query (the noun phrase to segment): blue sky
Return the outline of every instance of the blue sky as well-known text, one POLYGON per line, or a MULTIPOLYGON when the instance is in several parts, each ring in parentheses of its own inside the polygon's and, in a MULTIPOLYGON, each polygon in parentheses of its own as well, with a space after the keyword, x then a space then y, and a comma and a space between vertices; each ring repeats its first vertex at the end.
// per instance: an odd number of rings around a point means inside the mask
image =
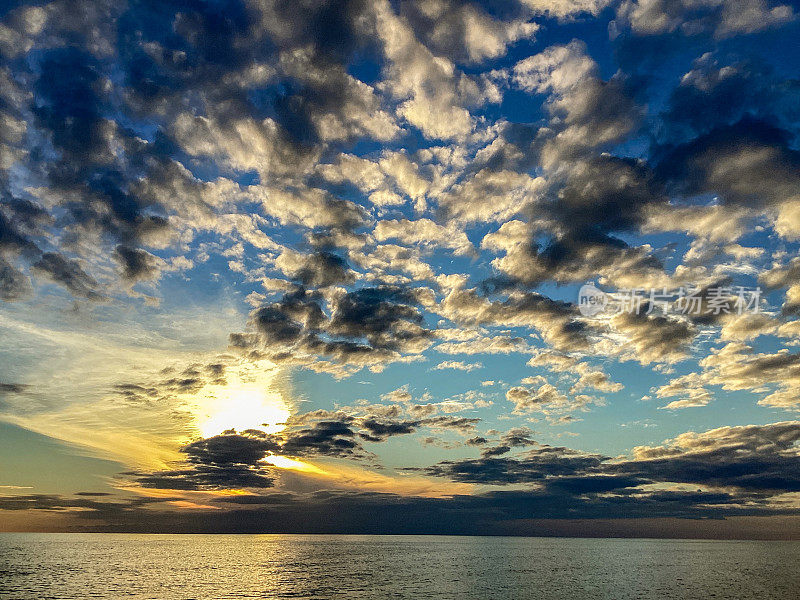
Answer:
MULTIPOLYGON (((773 0, 523 0, 497 3, 448 0, 301 2, 294 8, 272 1, 56 2, 8 4, 0 13, 0 203, 0 453, 0 510, 13 528, 140 530, 180 521, 188 529, 267 530, 283 510, 288 519, 335 496, 325 510, 418 515, 419 532, 434 531, 441 507, 484 516, 485 533, 521 518, 597 518, 644 517, 796 516, 800 345, 800 196, 798 7, 773 0), (586 315, 577 304, 579 288, 590 282, 609 295, 636 291, 644 310, 586 315), (645 310, 652 290, 699 289, 700 312, 686 314, 674 301, 664 314, 645 310), (744 313, 732 302, 739 288, 761 295, 744 313), (727 310, 714 311, 712 296, 722 294, 727 310)), ((342 530, 374 527, 355 518, 342 530)))

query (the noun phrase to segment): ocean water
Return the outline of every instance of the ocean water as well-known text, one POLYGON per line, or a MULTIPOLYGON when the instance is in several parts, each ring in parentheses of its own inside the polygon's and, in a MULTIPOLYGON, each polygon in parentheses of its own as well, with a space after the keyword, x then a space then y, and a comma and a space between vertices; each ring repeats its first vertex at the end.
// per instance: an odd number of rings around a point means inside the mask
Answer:
POLYGON ((454 600, 527 599, 774 599, 790 600, 800 598, 800 542, 708 541, 421 536, 53 534, 0 534, 0 598, 18 600, 121 598, 165 600, 257 598, 332 599, 450 599, 454 600))

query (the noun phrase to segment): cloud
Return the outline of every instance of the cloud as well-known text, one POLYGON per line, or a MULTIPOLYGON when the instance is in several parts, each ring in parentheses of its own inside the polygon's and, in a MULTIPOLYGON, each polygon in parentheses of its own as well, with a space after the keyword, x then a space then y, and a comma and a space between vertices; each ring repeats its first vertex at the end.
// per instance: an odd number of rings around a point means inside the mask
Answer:
POLYGON ((139 508, 149 504, 167 501, 171 499, 139 498, 117 502, 106 500, 98 500, 76 494, 77 498, 68 498, 51 494, 30 494, 0 497, 0 510, 18 511, 25 510, 35 510, 64 511, 78 509, 92 512, 92 516, 112 518, 127 510, 139 508))
POLYGON ((456 255, 470 255, 475 253, 474 248, 464 232, 452 227, 446 227, 439 225, 428 219, 421 219, 416 221, 402 220, 382 220, 377 223, 373 234, 378 241, 384 241, 394 238, 407 245, 415 244, 449 248, 453 250, 456 255))
MULTIPOLYGON (((687 432, 656 446, 635 447, 631 457, 608 457, 557 446, 537 445, 530 437, 530 430, 512 429, 501 437, 509 445, 534 447, 515 458, 492 456, 443 462, 427 467, 411 467, 407 471, 495 488, 485 491, 434 498, 331 488, 309 492, 272 491, 264 486, 251 485, 249 495, 202 496, 208 504, 197 513, 173 510, 167 519, 154 505, 179 500, 181 492, 214 491, 218 475, 227 475, 234 464, 249 468, 261 451, 256 442, 264 437, 254 433, 228 433, 192 444, 188 449, 198 466, 218 468, 207 479, 202 468, 193 474, 167 473, 162 481, 143 479, 158 486, 171 483, 171 495, 121 501, 80 496, 74 498, 40 495, 0 497, 0 510, 58 510, 95 520, 98 530, 128 530, 247 531, 331 531, 348 532, 385 531, 389 522, 395 531, 458 532, 497 531, 526 519, 619 519, 618 527, 634 526, 636 517, 712 518, 715 522, 722 516, 796 514, 796 507, 786 504, 787 493, 799 490, 797 476, 799 425, 798 421, 719 428, 699 433, 687 432), (484 523, 478 529, 463 524, 484 523), (193 485, 201 479, 203 487, 193 485)), ((486 441, 473 439, 469 445, 482 446, 486 441)))
POLYGON ((685 35, 694 35, 709 32, 719 39, 739 34, 748 34, 785 24, 794 19, 793 8, 789 5, 773 3, 765 0, 746 0, 742 3, 729 0, 682 0, 675 2, 663 0, 627 0, 620 5, 618 19, 628 24, 634 33, 641 35, 658 35, 677 31, 685 35))
POLYGON ((15 268, 0 256, 0 299, 7 302, 15 301, 23 299, 31 295, 33 290, 29 278, 15 268))
POLYGON ((35 272, 39 273, 55 282, 63 285, 76 296, 92 300, 100 300, 105 297, 97 291, 99 284, 93 277, 85 272, 77 260, 67 258, 60 254, 48 252, 43 254, 39 260, 32 267, 35 272))
POLYGON ((757 353, 750 347, 738 342, 732 342, 720 348, 712 349, 711 353, 699 362, 704 369, 706 380, 727 390, 760 390, 765 386, 778 386, 781 393, 763 398, 760 403, 768 405, 773 402, 780 406, 788 407, 796 406, 799 400, 793 390, 797 389, 797 382, 800 375, 800 354, 792 353, 785 349, 772 353, 757 353))
POLYGON ((656 480, 704 484, 718 487, 732 487, 746 491, 791 492, 800 490, 800 480, 796 475, 799 458, 795 444, 800 437, 800 423, 789 421, 759 426, 722 427, 698 434, 687 433, 667 441, 663 446, 647 447, 638 447, 634 449, 635 460, 613 467, 612 471, 634 473, 656 480))
POLYGON ((428 474, 460 481, 498 485, 509 485, 521 483, 540 483, 549 491, 559 491, 577 495, 617 491, 617 500, 625 502, 628 493, 625 488, 637 488, 638 498, 648 504, 652 501, 665 500, 671 495, 675 501, 693 503, 707 501, 701 489, 697 497, 683 497, 678 493, 655 489, 649 490, 640 486, 653 483, 687 484, 707 486, 712 490, 719 490, 720 496, 709 504, 738 502, 753 503, 755 508, 767 509, 766 499, 797 491, 800 482, 794 474, 800 457, 796 444, 800 436, 800 423, 790 421, 773 424, 718 428, 701 433, 685 433, 659 446, 642 446, 634 449, 632 458, 612 461, 607 457, 579 452, 565 448, 542 446, 527 452, 518 458, 502 458, 490 457, 457 461, 444 461, 425 469, 428 474))
POLYGON ((481 363, 467 363, 460 361, 443 361, 435 366, 433 370, 458 370, 468 372, 479 369, 484 367, 481 363))
POLYGON ((355 279, 355 275, 348 267, 346 260, 338 255, 328 251, 317 251, 310 254, 305 254, 286 249, 281 254, 275 261, 276 266, 285 274, 302 285, 316 288, 340 284, 352 283, 355 279))
POLYGON ((658 398, 678 397, 682 399, 673 401, 662 407, 664 409, 674 409, 705 406, 712 400, 712 394, 704 387, 706 382, 698 373, 691 373, 672 380, 666 385, 660 387, 655 391, 658 398))
POLYGON ((555 347, 568 347, 572 349, 579 349, 587 345, 588 328, 575 319, 576 309, 568 303, 554 300, 536 293, 516 293, 503 300, 494 301, 479 295, 477 289, 453 289, 434 310, 457 323, 466 325, 523 326, 532 327, 539 331, 547 342, 555 347))
POLYGON ((512 18, 506 21, 494 18, 482 10, 479 6, 450 0, 425 0, 409 2, 401 6, 401 14, 406 17, 415 33, 432 52, 439 56, 446 56, 453 60, 461 62, 476 62, 505 55, 507 46, 520 39, 531 38, 540 26, 535 23, 528 22, 523 18, 512 18))
POLYGON ((264 349, 274 361, 291 360, 303 360, 304 356, 330 357, 339 363, 376 366, 401 359, 403 354, 416 354, 430 346, 432 333, 423 326, 423 318, 416 306, 420 298, 415 290, 391 286, 362 288, 336 296, 330 303, 330 318, 323 310, 323 298, 319 295, 301 288, 285 295, 281 301, 262 306, 251 313, 252 334, 232 334, 231 339, 233 347, 264 349))
POLYGON ((505 251, 505 255, 492 261, 494 266, 513 281, 533 286, 549 280, 564 283, 585 281, 598 276, 622 286, 661 274, 662 264, 647 246, 631 247, 613 234, 636 230, 643 223, 646 206, 663 202, 663 195, 653 176, 645 166, 634 161, 604 155, 574 162, 563 186, 553 191, 553 200, 531 209, 537 217, 525 227, 518 225, 513 229, 502 230, 484 242, 487 247, 505 251))
MULTIPOLYGON (((258 429, 238 431, 231 429, 210 437, 198 438, 179 448, 185 458, 169 468, 151 472, 132 471, 120 474, 136 486, 159 489, 193 491, 208 491, 273 487, 278 473, 270 463, 270 457, 349 459, 376 464, 376 457, 363 446, 362 442, 381 443, 395 436, 413 434, 421 427, 437 431, 452 431, 462 435, 472 434, 480 419, 450 416, 435 416, 410 420, 398 420, 399 411, 386 411, 380 417, 375 414, 376 406, 370 406, 365 416, 322 410, 291 416, 286 427, 278 433, 270 434, 258 429)), ((324 475, 325 471, 317 469, 315 473, 324 475)))
MULTIPOLYGON (((509 453, 512 449, 518 447, 535 446, 539 444, 532 438, 533 433, 528 427, 515 427, 502 434, 498 442, 495 446, 485 447, 481 450, 481 458, 490 458, 503 455, 509 453)), ((484 441, 477 444, 474 440, 467 440, 467 445, 478 445, 487 443, 486 438, 478 438, 484 441)))
POLYGON ((521 459, 491 457, 478 459, 467 459, 457 462, 445 461, 424 469, 429 476, 446 477, 460 482, 501 485, 538 482, 549 476, 560 476, 573 475, 600 464, 602 456, 586 454, 560 447, 543 446, 527 452, 521 459))
POLYGON ((647 211, 666 202, 666 191, 646 161, 615 156, 607 151, 637 131, 644 109, 636 103, 630 82, 620 72, 607 81, 600 78, 597 64, 588 54, 584 42, 574 40, 566 45, 550 47, 517 63, 512 70, 511 79, 514 85, 533 94, 546 94, 544 107, 549 115, 548 125, 524 137, 530 140, 527 152, 544 173, 537 197, 531 199, 521 212, 528 219, 507 223, 484 240, 483 247, 505 253, 493 261, 493 265, 511 281, 534 287, 546 281, 565 283, 584 281, 599 276, 612 284, 632 287, 647 279, 654 280, 663 274, 661 262, 647 245, 631 246, 622 239, 624 234, 637 231, 647 219, 647 211))
POLYGON ((573 17, 586 13, 596 15, 603 9, 611 3, 610 0, 521 0, 521 4, 525 5, 537 14, 541 14, 562 19, 573 17))
POLYGON ((234 465, 221 467, 211 466, 199 466, 188 469, 165 470, 152 473, 128 472, 123 475, 132 477, 135 483, 143 488, 191 491, 205 491, 248 488, 268 488, 274 485, 274 478, 252 469, 234 465))
POLYGON ((122 268, 122 276, 125 280, 132 281, 149 280, 158 279, 162 269, 166 266, 164 261, 144 250, 140 249, 130 248, 119 244, 114 251, 114 257, 122 268))
POLYGON ((24 392, 29 386, 23 384, 11 383, 0 383, 0 394, 19 394, 24 392))
POLYGON ((135 472, 122 474, 133 478, 136 484, 146 488, 181 490, 208 490, 246 488, 271 488, 275 479, 261 461, 270 453, 279 449, 278 443, 271 437, 254 430, 238 434, 234 431, 224 432, 220 435, 196 440, 182 447, 181 451, 185 456, 189 467, 147 473, 135 472))
POLYGON ((796 234, 793 216, 797 197, 800 193, 800 185, 795 175, 800 159, 798 153, 790 147, 788 133, 770 122, 746 116, 731 125, 722 125, 687 142, 665 150, 660 169, 663 176, 673 182, 678 191, 686 195, 708 193, 718 194, 722 202, 733 210, 743 208, 768 214, 777 233, 786 238, 795 240, 796 234))
POLYGON ((187 460, 191 463, 205 465, 226 465, 230 464, 255 466, 262 460, 267 452, 277 451, 279 447, 275 440, 254 430, 238 435, 234 433, 226 433, 192 442, 183 447, 181 451, 187 455, 187 460))
POLYGON ((500 169, 487 167, 453 185, 439 198, 439 207, 444 218, 460 223, 471 223, 492 221, 503 222, 514 216, 524 212, 539 199, 543 196, 545 186, 543 177, 534 177, 508 169, 500 169))
POLYGON ((655 315, 647 315, 645 310, 638 312, 621 312, 612 319, 612 324, 615 330, 623 334, 632 346, 633 351, 630 355, 642 364, 647 364, 651 362, 663 362, 670 363, 682 360, 687 356, 688 346, 698 332, 692 323, 667 316, 655 315))
POLYGON ((607 81, 600 79, 598 65, 587 53, 586 45, 578 40, 573 40, 569 44, 549 47, 540 53, 522 60, 513 67, 512 81, 519 87, 532 93, 548 94, 547 110, 556 118, 551 119, 552 128, 543 132, 546 136, 541 152, 542 165, 546 168, 557 168, 557 161, 576 157, 590 149, 601 147, 615 141, 619 141, 637 125, 641 117, 641 108, 636 105, 626 85, 625 77, 616 76, 607 81))
POLYGON ((570 389, 570 393, 575 393, 587 388, 605 392, 616 392, 623 388, 622 384, 611 381, 606 373, 600 370, 594 369, 586 362, 582 362, 578 357, 559 352, 548 350, 540 350, 528 361, 527 365, 533 367, 543 366, 552 372, 578 376, 570 389))
POLYGON ((362 438, 368 441, 375 442, 382 441, 391 436, 414 433, 417 422, 384 422, 374 419, 367 419, 361 422, 361 427, 367 431, 360 433, 362 438))
POLYGON ((473 131, 474 125, 473 119, 467 107, 481 104, 498 95, 492 86, 459 72, 451 61, 444 57, 433 55, 430 50, 417 40, 409 23, 404 19, 394 14, 388 2, 379 2, 375 5, 377 30, 387 62, 385 80, 381 86, 400 102, 397 111, 398 116, 417 128, 428 138, 441 139, 464 139, 473 131))
POLYGON ((353 456, 361 453, 361 448, 358 442, 354 440, 355 433, 347 423, 336 421, 321 421, 306 429, 302 429, 292 432, 282 447, 283 452, 292 456, 322 455, 335 456, 353 456))
POLYGON ((785 314, 796 314, 800 309, 800 261, 796 257, 784 264, 776 264, 770 269, 760 274, 759 279, 770 290, 775 289, 786 288, 786 295, 782 310, 785 314))
MULTIPOLYGON (((22 8, 8 13, 8 31, 30 53, 31 61, 8 62, 2 70, 9 82, 25 80, 28 88, 4 87, 3 172, 2 244, 40 264, 38 271, 79 297, 107 295, 92 284, 89 263, 114 248, 123 282, 156 280, 164 265, 149 249, 166 247, 194 229, 216 229, 219 208, 226 203, 229 210, 248 200, 263 201, 266 213, 287 224, 348 228, 363 223, 364 213, 357 205, 311 187, 254 184, 242 189, 223 175, 206 182, 195 177, 186 158, 215 160, 233 170, 256 170, 267 180, 269 174, 295 174, 312 165, 323 145, 366 135, 386 141, 400 131, 373 88, 348 74, 345 65, 351 55, 372 44, 363 24, 376 16, 365 3, 310 7, 302 20, 279 3, 252 4, 234 1, 223 7, 199 6, 186 10, 153 11, 141 4, 123 7, 57 2, 33 9, 22 8), (85 278, 72 266, 54 263, 61 252, 39 250, 43 237, 78 254, 85 278), (10 165, 27 196, 8 203, 10 165), (153 24, 166 19, 175 24, 169 35, 153 24), (269 90, 264 97, 246 96, 254 89, 269 90), (57 214, 59 230, 50 228, 57 214), (331 31, 342 37, 333 42, 331 31), (196 112, 198 98, 204 109, 196 112)), ((3 297, 9 300, 23 297, 28 290, 18 267, 4 257, 3 297)))

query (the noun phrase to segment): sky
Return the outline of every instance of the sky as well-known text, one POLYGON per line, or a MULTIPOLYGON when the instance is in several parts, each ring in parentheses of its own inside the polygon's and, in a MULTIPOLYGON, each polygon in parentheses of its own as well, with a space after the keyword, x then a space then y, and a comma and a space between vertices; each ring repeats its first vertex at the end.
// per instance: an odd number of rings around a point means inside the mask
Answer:
POLYGON ((418 533, 800 538, 800 255, 800 6, 778 0, 340 0, 118 1, 3 2, 0 21, 0 530, 41 531, 418 533))

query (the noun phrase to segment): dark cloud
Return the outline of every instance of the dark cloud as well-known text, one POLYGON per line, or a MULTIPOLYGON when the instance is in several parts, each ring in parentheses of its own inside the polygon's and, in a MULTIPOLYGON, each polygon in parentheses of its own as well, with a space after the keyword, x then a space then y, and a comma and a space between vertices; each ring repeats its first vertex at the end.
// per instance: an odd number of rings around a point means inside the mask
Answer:
POLYGON ((380 286, 363 288, 347 292, 334 298, 328 305, 320 294, 301 288, 285 295, 281 301, 260 307, 251 313, 250 322, 258 337, 254 340, 245 335, 235 334, 231 336, 232 346, 254 346, 263 348, 273 360, 296 360, 304 355, 328 357, 343 363, 365 364, 387 362, 399 358, 401 354, 420 352, 429 346, 433 334, 424 325, 416 290, 394 286, 380 286))
POLYGON ((466 444, 472 446, 480 446, 489 442, 485 437, 480 436, 476 436, 465 441, 466 444))
POLYGON ((680 85, 673 90, 668 108, 663 115, 663 129, 658 133, 662 143, 674 143, 686 142, 720 127, 730 126, 747 117, 786 129, 797 123, 800 114, 797 109, 800 91, 800 82, 796 79, 781 79, 768 64, 755 60, 721 65, 712 53, 703 55, 695 61, 692 69, 683 77, 680 85))
POLYGON ((781 27, 795 18, 792 5, 758 0, 721 0, 717 2, 704 2, 657 0, 626 0, 619 4, 615 27, 628 27, 636 36, 655 36, 675 33, 684 36, 711 35, 718 38, 749 34, 772 28, 781 27))
POLYGON ((130 476, 139 485, 146 488, 194 491, 240 488, 268 488, 274 486, 274 478, 262 471, 258 471, 236 465, 212 466, 200 465, 190 469, 165 470, 152 473, 130 472, 121 475, 130 476))
MULTIPOLYGON (((434 343, 441 352, 470 354, 527 350, 539 341, 570 356, 608 351, 613 332, 630 342, 618 355, 643 364, 686 359, 700 329, 728 324, 721 315, 673 316, 621 313, 604 326, 582 318, 573 304, 545 296, 547 286, 601 279, 611 287, 668 279, 664 257, 679 244, 653 248, 637 236, 655 230, 654 213, 672 230, 705 239, 704 223, 681 222, 679 209, 714 208, 717 215, 768 222, 783 241, 765 285, 788 290, 784 315, 797 313, 797 271, 779 264, 800 235, 795 204, 800 194, 798 80, 755 60, 728 60, 751 49, 717 41, 781 26, 796 15, 778 2, 624 0, 615 5, 616 60, 593 60, 597 45, 573 40, 478 71, 477 66, 540 28, 519 4, 442 0, 378 3, 365 0, 96 2, 73 1, 42 4, 39 23, 27 23, 22 6, 4 10, 0 55, 0 300, 16 302, 32 295, 31 276, 56 283, 76 297, 99 302, 120 288, 103 259, 115 260, 123 289, 158 278, 174 266, 157 255, 186 250, 202 231, 229 255, 248 283, 262 281, 268 289, 247 298, 254 306, 246 333, 231 334, 231 346, 249 356, 341 374, 417 359, 434 343), (660 57, 650 77, 632 52, 660 57), (477 262, 467 274, 456 272, 468 256, 477 262), (696 205, 705 196, 716 198, 712 207, 696 205), (431 146, 421 139, 458 140, 431 146)), ((161 472, 128 474, 141 487, 198 490, 271 488, 277 475, 263 460, 271 455, 373 460, 365 446, 430 428, 469 438, 465 443, 427 438, 431 444, 477 447, 481 458, 446 461, 414 472, 479 485, 525 487, 442 500, 328 491, 312 495, 249 494, 238 499, 240 526, 370 530, 381 519, 401 531, 490 531, 488 520, 647 515, 711 518, 725 514, 781 512, 773 497, 799 490, 795 423, 728 429, 684 436, 618 459, 535 443, 528 429, 474 436, 478 418, 436 416, 439 404, 412 404, 408 405, 296 415, 280 435, 234 430, 185 444, 183 462, 161 472), (269 509, 284 506, 285 526, 269 509)), ((791 387, 798 373, 798 356, 785 350, 765 355, 731 347, 707 356, 692 392, 709 383, 733 390, 780 387, 772 406, 796 404, 791 387)), ((225 383, 226 363, 218 359, 144 381, 115 384, 115 401, 170 406, 170 397, 225 383)), ((517 413, 553 407, 580 408, 593 399, 540 382, 506 389, 517 413)), ((77 498, 20 497, 0 503, 10 509, 83 510, 96 516, 140 507, 96 501, 82 491, 77 498)), ((732 283, 704 261, 680 266, 703 276, 702 310, 712 287, 732 283)), ((618 391, 601 372, 582 372, 572 390, 618 391)), ((549 7, 550 22, 599 5, 549 7)), ((24 393, 26 387, 6 382, 0 394, 24 393)), ((580 26, 574 22, 554 37, 570 37, 580 26)), ((225 517, 209 527, 234 527, 225 517)), ((751 265, 733 265, 746 275, 751 265)))
POLYGON ((517 427, 509 430, 502 435, 497 445, 485 448, 481 452, 481 458, 490 458, 506 454, 516 447, 523 447, 537 445, 537 442, 530 437, 533 433, 528 427, 517 427))
MULTIPOLYGON (((579 476, 566 476, 549 479, 543 483, 546 489, 555 493, 564 493, 576 496, 587 494, 597 494, 621 490, 628 488, 633 488, 648 482, 647 479, 636 477, 620 475, 595 475, 579 476)), ((708 495, 699 494, 704 500, 708 499, 708 495)))
POLYGON ((400 4, 400 14, 407 18, 418 37, 438 56, 446 56, 455 61, 471 63, 494 57, 505 52, 506 43, 512 43, 518 39, 530 37, 538 29, 537 25, 526 23, 525 19, 521 18, 522 7, 514 3, 494 3, 493 17, 477 3, 461 0, 413 0, 400 4), (509 20, 499 20, 497 15, 509 20))
MULTIPOLYGON (((285 2, 271 1, 259 4, 233 0, 220 5, 194 5, 188 8, 182 3, 165 3, 156 8, 146 3, 135 3, 121 16, 119 24, 123 64, 135 106, 141 110, 153 111, 173 103, 183 107, 192 91, 201 89, 214 124, 225 125, 250 117, 261 124, 266 116, 279 125, 277 148, 293 145, 309 149, 315 144, 325 141, 321 129, 324 117, 348 130, 346 136, 364 132, 362 123, 351 114, 356 105, 361 113, 378 108, 376 101, 358 94, 357 86, 348 79, 345 67, 357 51, 369 53, 372 43, 369 4, 360 0, 340 2, 303 2, 299 11, 285 2), (273 76, 264 81, 252 80, 263 66, 273 76), (160 53, 148 52, 148 44, 159 44, 160 53), (161 27, 162 22, 176 23, 174 29, 161 27)), ((287 160, 293 151, 286 149, 287 160)), ((264 133, 270 128, 257 127, 264 133)))
MULTIPOLYGON (((306 458, 327 457, 372 461, 375 457, 362 446, 361 441, 380 443, 394 436, 413 433, 420 427, 454 430, 465 434, 473 431, 480 419, 446 416, 409 421, 382 419, 372 416, 358 418, 328 411, 315 411, 293 416, 285 431, 272 435, 256 429, 241 431, 229 430, 215 436, 194 440, 181 448, 186 461, 176 468, 151 473, 133 472, 123 474, 144 487, 183 490, 205 490, 239 488, 263 488, 273 486, 275 471, 263 462, 271 455, 306 458)), ((138 401, 152 395, 149 390, 140 386, 127 386, 120 392, 138 401)))
POLYGON ((310 413, 293 417, 293 421, 287 431, 282 434, 286 438, 278 452, 290 456, 323 455, 356 458, 365 458, 369 456, 357 439, 375 443, 383 442, 394 436, 411 434, 421 427, 436 429, 449 429, 464 433, 472 432, 480 419, 448 416, 441 416, 415 420, 399 420, 371 415, 361 418, 333 414, 321 410, 320 414, 310 413), (312 427, 299 427, 294 424, 305 424, 313 421, 312 427), (330 419, 337 416, 336 420, 330 419))
POLYGON ((549 201, 531 208, 532 220, 527 229, 527 240, 508 248, 506 256, 498 266, 511 281, 535 286, 549 280, 563 283, 584 281, 601 274, 613 281, 622 275, 646 275, 660 272, 663 268, 660 260, 645 248, 631 247, 620 235, 637 231, 645 221, 647 207, 666 202, 664 191, 646 164, 641 161, 610 156, 605 154, 576 161, 570 167, 563 185, 554 185, 549 201))
POLYGON ((372 348, 396 351, 426 339, 432 334, 421 326, 423 318, 416 306, 418 300, 413 290, 385 286, 381 287, 365 288, 350 292, 341 297, 334 307, 328 330, 331 334, 354 338, 365 337, 372 348))
MULTIPOLYGON (((226 385, 225 374, 229 364, 223 362, 211 362, 206 364, 200 363, 194 363, 177 373, 172 367, 164 368, 157 377, 145 381, 117 383, 113 385, 113 391, 132 402, 168 404, 176 393, 195 393, 210 385, 226 385)), ((231 358, 223 355, 215 359, 222 361, 231 358)))
POLYGON ((52 218, 43 208, 28 200, 24 200, 14 197, 8 189, 6 181, 0 181, 0 250, 7 252, 22 253, 28 255, 37 255, 38 247, 32 238, 41 232, 40 226, 51 222, 52 218))
POLYGON ((135 243, 167 225, 158 213, 164 209, 143 196, 131 194, 132 182, 125 166, 117 158, 120 148, 126 157, 135 164, 152 154, 153 147, 143 143, 107 116, 116 108, 108 86, 104 84, 109 66, 84 50, 74 46, 49 50, 42 54, 37 66, 38 77, 34 86, 35 98, 33 110, 37 126, 47 133, 52 144, 60 154, 59 158, 48 165, 47 178, 54 191, 63 194, 64 204, 75 225, 85 229, 105 232, 117 240, 135 243))
POLYGON ((502 485, 537 482, 551 476, 563 476, 580 474, 592 468, 598 467, 605 458, 601 456, 581 453, 567 448, 559 447, 542 446, 526 453, 523 457, 518 459, 489 457, 478 459, 467 459, 460 461, 444 461, 421 470, 430 476, 445 477, 458 482, 502 485))
POLYGON ((28 277, 16 269, 4 259, 0 255, 0 299, 7 301, 16 301, 26 298, 32 294, 32 287, 28 277))
POLYGON ((297 500, 297 495, 290 493, 284 493, 275 491, 265 495, 252 495, 240 494, 220 499, 219 502, 245 506, 262 506, 267 505, 288 506, 297 500))
POLYGON ((511 451, 511 447, 506 445, 500 445, 486 448, 481 451, 481 458, 490 458, 506 454, 511 451))
POLYGON ((0 394, 18 394, 22 393, 30 387, 28 385, 13 383, 4 383, 0 382, 0 394))
POLYGON ((359 436, 366 441, 375 442, 381 442, 393 436, 409 434, 414 433, 419 427, 426 427, 434 429, 448 429, 463 433, 471 433, 480 419, 442 415, 438 416, 408 421, 401 421, 386 419, 380 419, 371 416, 357 421, 361 429, 359 436))
POLYGON ((145 250, 127 247, 122 245, 118 245, 115 250, 113 255, 122 268, 122 277, 127 280, 132 281, 157 279, 160 273, 159 260, 151 254, 145 250))
POLYGON ((184 490, 205 490, 239 488, 263 488, 272 487, 274 480, 270 470, 261 462, 268 454, 279 450, 279 445, 276 440, 260 431, 251 430, 238 433, 229 430, 219 435, 193 441, 180 449, 185 454, 188 467, 149 473, 134 472, 122 474, 133 478, 138 485, 149 488, 184 490))
MULTIPOLYGON (((620 519, 617 532, 633 525, 635 518, 661 518, 719 519, 723 517, 757 515, 798 515, 797 508, 778 500, 779 495, 800 490, 797 444, 800 439, 800 422, 720 428, 700 433, 686 433, 659 446, 635 448, 634 457, 614 459, 561 447, 539 446, 517 458, 489 458, 448 461, 416 471, 469 483, 524 487, 441 498, 410 497, 384 493, 330 489, 307 493, 271 492, 269 474, 254 467, 265 449, 273 449, 270 436, 256 431, 226 433, 189 444, 183 449, 193 461, 190 468, 147 474, 128 473, 144 486, 180 490, 206 490, 227 487, 251 488, 252 494, 205 499, 225 511, 170 512, 168 517, 149 505, 178 498, 119 500, 84 492, 73 498, 42 495, 0 497, 0 510, 34 510, 73 511, 77 518, 96 519, 99 530, 162 531, 236 531, 384 533, 497 533, 501 531, 519 531, 520 522, 532 519, 620 519)), ((332 438, 354 439, 354 431, 340 422, 325 422, 288 436, 305 448, 330 452, 332 438)), ((523 437, 527 446, 528 437, 515 432, 505 437, 523 437)))
MULTIPOLYGON (((0 497, 0 510, 20 511, 27 510, 67 511, 77 509, 87 512, 93 518, 105 518, 114 519, 122 517, 123 512, 153 504, 172 500, 172 498, 139 498, 120 501, 102 500, 96 500, 84 494, 79 493, 77 498, 72 498, 55 495, 43 494, 21 495, 0 497)), ((98 496, 101 494, 91 494, 91 496, 98 496)))
POLYGON ((208 438, 204 438, 187 444, 181 450, 187 457, 188 462, 200 465, 239 465, 256 466, 268 453, 277 451, 280 447, 274 438, 255 430, 238 433, 232 431, 208 438))
POLYGON ((361 428, 365 430, 359 434, 365 441, 378 442, 383 441, 389 437, 399 435, 414 433, 419 423, 414 421, 402 422, 380 421, 374 418, 370 418, 363 420, 360 424, 361 428))
POLYGON ((210 374, 216 379, 221 377, 225 374, 227 366, 221 363, 213 363, 211 364, 205 365, 205 370, 210 374))
MULTIPOLYGON (((687 537, 697 537, 699 527, 705 524, 703 537, 742 536, 740 519, 728 525, 721 516, 778 515, 796 515, 796 511, 763 505, 755 497, 747 508, 737 505, 737 498, 725 492, 697 492, 657 491, 644 497, 625 492, 636 480, 625 477, 606 477, 605 485, 594 482, 586 488, 576 480, 572 485, 577 494, 556 489, 504 491, 439 498, 406 497, 390 494, 337 490, 328 490, 305 494, 264 491, 258 495, 245 495, 220 498, 214 503, 229 510, 157 511, 157 504, 174 498, 145 499, 121 502, 52 496, 21 496, 0 498, 0 510, 58 510, 83 509, 75 514, 80 530, 132 532, 236 532, 265 533, 452 534, 562 535, 641 536, 646 532, 652 537, 673 537, 677 528, 687 537), (547 519, 572 520, 581 516, 576 530, 563 521, 548 523, 547 519), (646 526, 636 519, 666 519, 661 525, 646 526), (618 493, 611 498, 602 488, 618 493), (674 518, 692 520, 684 524, 674 518)), ((764 535, 762 518, 753 530, 762 532, 761 537, 773 537, 774 533, 764 535)))
POLYGON ((608 467, 611 472, 624 472, 653 480, 701 484, 717 487, 731 487, 754 492, 769 492, 776 493, 800 491, 800 456, 797 451, 797 443, 800 438, 800 423, 795 421, 767 425, 720 428, 702 434, 678 438, 670 445, 658 447, 636 449, 639 460, 626 462, 608 467))
POLYGON ((349 425, 338 421, 321 421, 308 428, 291 431, 281 449, 282 453, 292 456, 322 455, 340 457, 354 457, 363 455, 363 450, 355 439, 355 433, 349 425))
POLYGON ((598 493, 650 483, 684 483, 728 490, 731 497, 750 498, 761 493, 766 498, 771 496, 800 490, 798 442, 800 438, 800 422, 785 422, 761 426, 725 427, 698 434, 685 434, 662 446, 636 448, 634 460, 609 461, 608 457, 581 453, 570 449, 545 446, 536 448, 517 458, 495 458, 503 447, 498 447, 498 453, 483 458, 442 462, 422 470, 427 474, 462 482, 501 485, 525 483, 541 483, 548 490, 573 494, 598 493))
POLYGON ((67 258, 58 253, 46 252, 41 257, 33 266, 34 271, 41 274, 55 282, 61 284, 69 290, 76 296, 96 301, 106 298, 98 290, 99 284, 93 277, 85 272, 77 260, 67 258))
POLYGON ((674 362, 686 357, 689 345, 697 334, 697 328, 689 321, 663 315, 647 314, 647 306, 638 312, 621 312, 613 318, 614 327, 627 337, 635 350, 634 356, 640 363, 645 364, 652 362, 674 362))
POLYGON ((293 276, 304 286, 317 287, 324 287, 336 284, 343 284, 352 283, 355 279, 354 274, 349 269, 345 260, 338 255, 325 251, 319 251, 304 257, 303 261, 293 276))
POLYGON ((731 125, 722 125, 685 143, 664 151, 660 169, 662 176, 671 181, 682 192, 687 195, 707 193, 719 194, 721 202, 752 208, 761 208, 775 205, 800 193, 800 153, 790 147, 792 135, 768 122, 748 116, 731 125))

